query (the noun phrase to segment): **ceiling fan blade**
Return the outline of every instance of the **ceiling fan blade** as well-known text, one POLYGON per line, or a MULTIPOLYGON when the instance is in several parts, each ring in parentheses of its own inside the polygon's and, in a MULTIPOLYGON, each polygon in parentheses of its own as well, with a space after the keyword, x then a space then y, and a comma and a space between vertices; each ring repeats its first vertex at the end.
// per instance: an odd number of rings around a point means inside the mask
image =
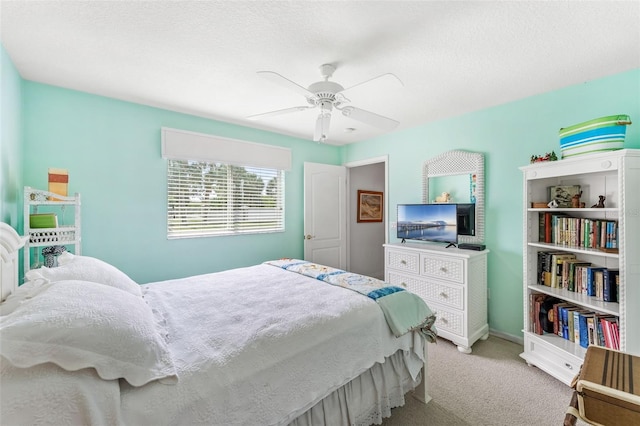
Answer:
POLYGON ((316 126, 313 140, 319 142, 324 142, 328 137, 330 125, 331 113, 324 112, 318 115, 316 122, 316 126))
POLYGON ((395 74, 391 73, 387 73, 374 77, 370 79, 349 87, 338 93, 343 93, 348 91, 352 89, 375 81, 383 84, 392 85, 398 87, 404 87, 402 82, 395 74))
POLYGON ((295 106, 297 107, 292 107, 284 109, 263 113, 252 115, 246 118, 251 120, 258 119, 280 115, 305 110, 316 107, 314 106, 295 106))
POLYGON ((315 96, 312 92, 292 81, 277 73, 270 71, 257 71, 258 74, 274 83, 299 93, 308 98, 314 98, 315 96))
POLYGON ((384 130, 392 130, 400 123, 397 121, 392 119, 375 113, 351 106, 348 106, 341 109, 343 115, 356 120, 384 130))

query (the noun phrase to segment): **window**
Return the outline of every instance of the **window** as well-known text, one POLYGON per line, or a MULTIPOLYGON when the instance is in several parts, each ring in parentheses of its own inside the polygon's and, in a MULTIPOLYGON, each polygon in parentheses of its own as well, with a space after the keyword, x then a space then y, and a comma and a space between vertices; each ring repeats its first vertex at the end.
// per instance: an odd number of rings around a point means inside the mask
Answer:
POLYGON ((215 162, 168 159, 168 182, 167 186, 168 206, 167 238, 176 238, 274 232, 284 231, 284 170, 237 166, 215 162))

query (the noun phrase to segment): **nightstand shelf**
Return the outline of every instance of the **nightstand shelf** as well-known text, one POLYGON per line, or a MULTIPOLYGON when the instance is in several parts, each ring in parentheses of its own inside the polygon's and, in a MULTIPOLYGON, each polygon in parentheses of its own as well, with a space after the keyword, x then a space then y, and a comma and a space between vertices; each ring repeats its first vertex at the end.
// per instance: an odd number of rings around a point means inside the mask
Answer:
POLYGON ((24 274, 34 267, 39 267, 43 265, 42 248, 52 246, 63 246, 76 254, 81 254, 81 214, 80 209, 81 201, 80 194, 77 193, 73 196, 65 196, 29 187, 24 187, 24 235, 28 237, 25 245, 24 274), (47 213, 55 215, 58 226, 51 228, 31 228, 30 223, 31 214, 41 214, 47 213))

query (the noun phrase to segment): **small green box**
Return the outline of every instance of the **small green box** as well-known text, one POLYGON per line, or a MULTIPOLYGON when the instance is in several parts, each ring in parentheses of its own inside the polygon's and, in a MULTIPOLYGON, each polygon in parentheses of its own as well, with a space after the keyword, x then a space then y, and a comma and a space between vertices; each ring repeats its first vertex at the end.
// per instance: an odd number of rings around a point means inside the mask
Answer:
POLYGON ((30 228, 57 228, 57 217, 55 213, 43 213, 41 214, 30 214, 30 228))

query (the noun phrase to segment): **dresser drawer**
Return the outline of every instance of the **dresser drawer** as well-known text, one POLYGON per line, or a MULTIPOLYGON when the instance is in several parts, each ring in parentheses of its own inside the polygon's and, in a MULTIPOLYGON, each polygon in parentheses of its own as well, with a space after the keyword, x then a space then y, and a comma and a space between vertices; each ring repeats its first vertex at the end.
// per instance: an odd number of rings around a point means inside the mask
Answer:
POLYGON ((414 276, 406 275, 390 271, 387 279, 389 283, 396 286, 403 287, 412 292, 418 295, 428 303, 435 302, 458 309, 464 309, 464 287, 455 285, 448 285, 444 283, 435 282, 414 276))
POLYGON ((419 263, 420 256, 419 253, 405 252, 389 250, 386 257, 386 267, 394 269, 401 271, 418 274, 420 270, 419 263))
POLYGON ((426 276, 449 280, 450 281, 460 283, 464 283, 464 260, 447 257, 442 257, 431 255, 422 255, 420 260, 421 274, 426 276))
POLYGON ((430 305, 429 306, 436 316, 435 324, 437 329, 464 337, 464 313, 450 310, 440 306, 430 305))

